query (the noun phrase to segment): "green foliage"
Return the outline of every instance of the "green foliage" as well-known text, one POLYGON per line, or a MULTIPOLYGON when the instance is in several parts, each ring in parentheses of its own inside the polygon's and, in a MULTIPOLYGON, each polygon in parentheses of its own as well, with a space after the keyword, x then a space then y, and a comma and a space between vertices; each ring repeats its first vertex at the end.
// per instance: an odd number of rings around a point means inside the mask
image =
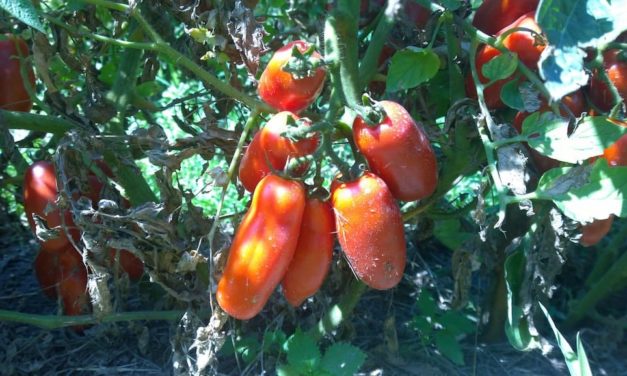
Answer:
POLYGON ((509 53, 503 53, 498 55, 492 59, 482 66, 482 74, 487 78, 492 81, 501 80, 511 76, 515 71, 517 67, 518 63, 518 58, 515 54, 509 53))
POLYGON ((27 25, 32 27, 43 33, 45 32, 44 28, 39 19, 39 16, 32 2, 28 0, 0 0, 0 7, 8 12, 8 13, 27 25))
POLYGON ((458 337, 475 332, 476 326, 462 311, 448 310, 440 307, 433 297, 432 294, 423 289, 420 293, 416 305, 419 312, 412 320, 412 327, 419 333, 421 341, 425 346, 433 344, 440 353, 458 365, 464 365, 463 353, 459 342, 458 337))
POLYGON ((439 70, 440 65, 440 61, 437 55, 430 49, 423 49, 415 47, 411 47, 398 52, 392 57, 387 80, 386 90, 392 92, 409 89, 413 88, 433 78, 439 70))

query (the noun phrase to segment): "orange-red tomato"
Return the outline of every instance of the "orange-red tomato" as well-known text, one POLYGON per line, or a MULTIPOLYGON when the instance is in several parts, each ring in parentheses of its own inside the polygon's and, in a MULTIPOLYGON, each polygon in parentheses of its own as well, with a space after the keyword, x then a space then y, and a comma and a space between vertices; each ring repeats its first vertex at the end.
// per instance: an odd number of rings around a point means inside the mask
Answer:
POLYGON ((120 249, 118 253, 115 249, 109 249, 109 255, 110 265, 115 266, 116 254, 119 253, 119 265, 121 269, 128 275, 129 279, 134 281, 139 280, 142 276, 144 272, 144 266, 142 261, 137 257, 127 250, 121 250, 120 249))
MULTIPOLYGON (((302 54, 309 49, 309 44, 301 39, 287 44, 275 52, 259 79, 258 92, 261 98, 271 106, 281 111, 289 111, 297 113, 303 110, 316 100, 322 89, 326 74, 326 70, 321 67, 316 69, 313 75, 299 79, 295 78, 290 72, 283 71, 283 68, 289 60, 292 55, 292 51, 295 46, 302 54)), ((312 56, 319 59, 322 57, 315 51, 312 56)))
POLYGON ((293 258, 281 282, 285 298, 294 307, 301 305, 304 300, 317 292, 328 273, 332 259, 335 227, 333 210, 329 202, 314 198, 309 198, 306 202, 298 241, 293 258))
MULTIPOLYGON (((20 70, 20 56, 25 59, 29 54, 28 47, 24 40, 10 35, 4 35, 4 39, 0 39, 0 109, 27 112, 31 110, 33 103, 25 87, 20 70)), ((26 68, 30 86, 34 88, 35 82, 35 78, 32 66, 28 65, 26 68)))
POLYGON ((88 312, 88 305, 89 301, 87 291, 87 269, 83 263, 82 256, 74 248, 67 248, 58 254, 58 260, 59 266, 58 273, 59 293, 62 299, 64 311, 65 315, 79 315, 88 312))
POLYGON ((340 245, 353 271, 359 279, 372 288, 382 290, 392 288, 400 282, 403 274, 406 262, 406 248, 401 213, 396 201, 384 181, 373 173, 367 172, 358 179, 347 182, 335 182, 332 186, 331 200, 335 215, 337 234, 340 245))
MULTIPOLYGON (((537 64, 541 54, 545 47, 544 45, 538 45, 533 35, 527 31, 517 31, 508 35, 503 41, 503 45, 509 50, 517 54, 521 62, 531 69, 537 69, 537 64)), ((507 78, 496 82, 484 90, 484 97, 489 108, 495 109, 505 106, 500 97, 500 93, 503 86, 514 78, 511 76, 507 78)), ((478 72, 480 81, 485 84, 490 81, 482 74, 482 67, 495 57, 501 54, 497 49, 488 45, 484 45, 477 51, 476 60, 476 65, 478 72)), ((523 27, 541 34, 541 30, 534 17, 534 13, 530 12, 522 16, 509 25, 500 30, 496 35, 501 35, 511 29, 518 27, 523 27)), ((466 80, 466 84, 467 94, 471 97, 476 98, 476 89, 470 75, 466 80)))
POLYGON ((614 215, 610 215, 607 219, 599 220, 595 220, 591 223, 581 227, 582 236, 579 243, 585 247, 589 247, 594 245, 598 243, 610 230, 614 219, 614 215))
POLYGON ((603 156, 607 161, 609 166, 627 166, 627 135, 623 135, 618 141, 604 150, 603 156))
POLYGON ((298 240, 305 206, 305 190, 302 183, 290 180, 271 174, 261 179, 254 192, 251 205, 235 234, 224 271, 217 288, 216 297, 219 304, 229 315, 242 320, 249 319, 259 313, 283 277, 294 254, 298 240))
POLYGON ((516 20, 521 16, 525 14, 536 10, 539 0, 484 0, 476 11, 472 24, 480 30, 488 34, 493 35, 516 20))
POLYGON ((353 135, 356 144, 361 153, 365 156, 372 171, 384 180, 392 194, 398 199, 406 201, 412 201, 424 198, 432 194, 437 186, 438 177, 437 160, 428 138, 421 125, 416 123, 411 116, 400 104, 389 101, 382 101, 378 103, 384 109, 386 115, 380 124, 371 127, 360 117, 356 118, 353 125, 353 135))
MULTIPOLYGON (((609 79, 613 83, 624 102, 627 97, 627 61, 619 58, 620 50, 609 50, 603 53, 604 63, 604 68, 609 79)), ((591 102, 604 111, 609 111, 614 105, 612 95, 607 85, 599 78, 597 73, 595 72, 592 77, 589 90, 591 102)))
MULTIPOLYGON (((285 111, 274 115, 266 125, 254 137, 243 156, 239 168, 239 178, 244 188, 250 192, 254 191, 256 186, 261 179, 272 172, 272 170, 280 171, 285 168, 288 159, 300 157, 313 153, 316 149, 318 145, 318 137, 316 136, 294 142, 280 135, 289 129, 288 124, 288 118, 297 119, 297 116, 289 112, 285 111)), ((298 174, 304 172, 308 166, 302 166, 304 167, 294 172, 298 174)))
MULTIPOLYGON (((41 161, 33 163, 26 171, 24 178, 24 207, 26 215, 32 230, 35 234, 36 229, 33 214, 40 216, 47 222, 48 227, 52 228, 57 227, 60 231, 58 237, 41 243, 42 249, 46 251, 58 251, 62 249, 67 248, 70 244, 66 233, 59 227, 62 223, 60 214, 58 209, 46 214, 46 207, 56 201, 58 193, 54 165, 46 161, 41 161)), ((74 226, 70 211, 65 211, 64 216, 66 226, 70 228, 74 226)), ((71 229, 70 233, 78 239, 78 233, 75 229, 71 229)))
POLYGON ((49 252, 42 250, 40 250, 33 264, 37 279, 45 295, 51 298, 57 298, 58 268, 59 268, 58 261, 58 252, 49 252))

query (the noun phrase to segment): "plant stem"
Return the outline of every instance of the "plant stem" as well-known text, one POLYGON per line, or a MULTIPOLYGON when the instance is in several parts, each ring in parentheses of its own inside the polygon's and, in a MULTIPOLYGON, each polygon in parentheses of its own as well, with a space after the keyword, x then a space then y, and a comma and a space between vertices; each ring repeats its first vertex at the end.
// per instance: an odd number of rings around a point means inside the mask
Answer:
POLYGON ((6 124, 9 129, 18 129, 45 132, 62 135, 73 129, 82 127, 82 125, 71 121, 52 116, 29 113, 0 110, 0 123, 6 124))
POLYGON ((366 87, 376 73, 378 66, 379 57, 390 32, 395 24, 395 15, 393 11, 393 2, 388 1, 386 7, 379 20, 376 28, 369 43, 359 69, 359 88, 363 89, 366 87))

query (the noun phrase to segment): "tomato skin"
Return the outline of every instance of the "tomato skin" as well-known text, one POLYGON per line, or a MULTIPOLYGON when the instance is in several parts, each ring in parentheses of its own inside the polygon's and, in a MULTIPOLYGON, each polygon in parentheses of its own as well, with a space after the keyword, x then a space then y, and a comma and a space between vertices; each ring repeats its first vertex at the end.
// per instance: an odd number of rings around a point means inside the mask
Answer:
MULTIPOLYGON (((280 171, 284 169, 289 158, 301 157, 313 153, 316 149, 320 138, 316 136, 295 142, 281 136, 282 133, 288 130, 288 117, 290 116, 295 120, 299 118, 290 112, 284 111, 274 115, 266 125, 256 134, 243 155, 239 168, 239 177, 242 184, 247 191, 253 192, 256 186, 263 177, 270 174, 273 170, 280 171)), ((304 173, 308 167, 308 165, 298 169, 295 173, 300 174, 304 173)))
POLYGON ((37 279, 45 295, 53 299, 57 297, 58 269, 59 267, 58 262, 58 253, 54 252, 49 252, 42 250, 40 250, 33 264, 37 279))
MULTIPOLYGON (((29 55, 28 47, 24 40, 8 34, 5 34, 6 40, 0 40, 0 81, 2 84, 0 88, 0 109, 14 111, 29 112, 33 104, 23 82, 20 70, 20 55, 25 58, 29 55)), ((32 66, 29 65, 26 69, 31 87, 35 86, 35 78, 32 66)))
MULTIPOLYGON (((517 54, 521 62, 531 69, 537 69, 537 65, 541 54, 545 46, 535 44, 535 40, 532 34, 526 31, 518 31, 510 34, 503 40, 503 45, 509 50, 517 54)), ((496 82, 484 90, 484 97, 489 108, 494 109, 501 108, 505 106, 500 97, 500 93, 503 86, 508 82, 515 78, 511 76, 507 78, 496 82)), ((500 50, 488 45, 482 45, 477 52, 475 61, 480 81, 485 84, 490 81, 482 74, 482 67, 495 57, 501 54, 500 50)), ((533 11, 521 16, 511 24, 505 27, 496 34, 498 36, 515 27, 524 27, 541 34, 541 29, 535 20, 533 11)), ((466 89, 468 97, 477 98, 476 89, 470 75, 466 78, 466 89)))
MULTIPOLYGON (((144 272, 144 266, 142 261, 137 257, 127 250, 119 250, 119 265, 121 269, 127 274, 130 280, 135 281, 139 280, 142 276, 144 272)), ((110 266, 114 266, 116 258, 117 249, 109 249, 109 254, 110 266)))
POLYGON ((293 257, 298 240, 305 206, 305 190, 302 183, 290 180, 272 174, 263 178, 257 186, 254 192, 251 205, 235 234, 225 268, 217 288, 216 297, 219 304, 229 315, 241 320, 250 319, 259 313, 284 275, 293 257))
POLYGON ((318 291, 329 271, 332 259, 334 242, 335 222, 332 208, 329 202, 314 198, 309 198, 306 202, 298 241, 294 255, 281 282, 285 298, 294 307, 300 306, 304 300, 313 295, 318 291))
MULTIPOLYGON (((259 79, 258 92, 261 98, 268 104, 278 110, 283 111, 289 111, 297 113, 308 107, 318 96, 321 92, 326 75, 326 71, 323 67, 317 68, 313 76, 300 79, 294 78, 291 73, 282 70, 283 66, 287 63, 291 56, 293 47, 296 46, 301 53, 305 52, 309 47, 308 43, 301 40, 297 40, 287 44, 275 52, 259 79)), ((320 53, 314 52, 312 57, 321 58, 320 53)))
POLYGON ((485 0, 478 8, 473 19, 472 24, 477 28, 487 34, 493 35, 516 20, 521 16, 530 12, 535 12, 540 0, 485 0))
POLYGON ((608 218, 601 220, 595 220, 591 223, 585 225, 581 227, 582 236, 580 240, 580 244, 585 247, 589 247, 595 245, 610 231, 614 218, 611 214, 608 218))
MULTIPOLYGON (((603 66, 610 81, 613 83, 624 102, 627 97, 627 61, 620 60, 618 57, 620 50, 609 50, 603 53, 604 62, 603 66)), ((595 72, 591 78, 589 91, 591 101, 600 109, 604 111, 609 111, 613 106, 613 98, 609 88, 598 76, 598 73, 595 72)))
POLYGON ((381 290, 389 289, 397 285, 402 278, 406 262, 406 249, 401 212, 392 194, 382 179, 369 171, 357 179, 349 182, 335 182, 332 187, 331 200, 335 215, 338 239, 342 249, 353 271, 359 279, 371 288, 381 290))
POLYGON ((428 138, 421 125, 416 123, 411 116, 400 104, 389 101, 378 102, 384 109, 386 116, 381 123, 374 127, 368 126, 360 116, 355 119, 353 126, 353 136, 358 149, 366 158, 370 167, 374 173, 384 180, 392 194, 398 199, 406 201, 413 201, 427 197, 433 193, 437 185, 438 177, 437 160, 428 138))
MULTIPOLYGON (((46 161, 41 161, 33 163, 26 171, 24 178, 24 206, 25 212, 33 233, 37 230, 32 214, 36 214, 45 219, 49 228, 61 226, 61 216, 58 209, 46 214, 44 214, 47 205, 55 202, 58 194, 54 164, 46 161)), ((67 235, 64 231, 60 231, 59 236, 41 243, 42 249, 51 252, 58 251, 69 246, 69 241, 67 235)), ((64 211, 65 221, 66 226, 70 228, 74 226, 70 211, 64 211)), ((78 232, 73 228, 70 233, 78 239, 78 232)))
POLYGON ((605 149, 603 156, 607 161, 609 166, 627 166, 627 135, 623 135, 622 137, 617 140, 614 144, 605 149))

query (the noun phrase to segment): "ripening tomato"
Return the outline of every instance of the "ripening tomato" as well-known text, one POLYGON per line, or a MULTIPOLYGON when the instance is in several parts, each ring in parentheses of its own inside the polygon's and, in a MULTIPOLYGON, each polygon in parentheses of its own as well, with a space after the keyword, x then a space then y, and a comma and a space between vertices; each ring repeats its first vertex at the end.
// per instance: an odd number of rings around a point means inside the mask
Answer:
POLYGON ((87 312, 89 301, 87 290, 87 269, 83 262, 82 257, 76 250, 70 247, 65 249, 58 254, 58 260, 59 266, 58 273, 59 293, 62 299, 64 311, 65 315, 79 315, 87 312))
POLYGON ((392 288, 400 282, 403 274, 406 262, 406 248, 401 213, 396 201, 384 181, 373 173, 367 172, 358 179, 347 182, 335 182, 332 186, 331 200, 335 215, 337 234, 340 245, 353 271, 359 279, 372 288, 382 290, 392 288))
POLYGON ((598 243, 610 230, 615 216, 611 215, 607 219, 599 220, 595 220, 591 223, 581 227, 582 236, 579 243, 585 247, 589 247, 594 245, 598 243))
MULTIPOLYGON (((294 142, 280 135, 289 129, 288 124, 288 119, 290 116, 295 120, 299 118, 292 113, 284 111, 274 115, 266 125, 256 134, 243 155, 239 168, 239 178, 244 188, 250 192, 254 191, 256 186, 261 179, 272 172, 272 170, 281 171, 285 168, 288 159, 300 157, 313 153, 316 149, 318 145, 318 136, 315 136, 295 142, 294 142)), ((306 165, 294 172, 300 174, 304 173, 309 166, 306 165)))
MULTIPOLYGON (((288 62, 292 55, 292 51, 295 46, 302 53, 308 50, 310 46, 306 41, 298 40, 289 43, 276 51, 259 79, 258 92, 261 98, 271 106, 281 111, 289 111, 297 113, 303 110, 316 100, 322 89, 326 74, 326 70, 322 67, 317 68, 312 76, 297 79, 289 72, 284 71, 283 68, 288 62)), ((314 58, 321 59, 320 53, 314 52, 312 56, 314 58)))
POLYGON ((33 264, 37 279, 45 295, 53 299, 57 297, 58 269, 59 269, 58 260, 58 252, 49 252, 42 250, 40 250, 33 264))
MULTIPOLYGON (((31 110, 33 103, 25 87, 20 70, 20 66, 21 58, 26 58, 29 54, 28 47, 24 40, 8 34, 0 37, 0 66, 0 109, 6 110, 27 112, 31 110)), ((29 65, 25 67, 29 82, 30 87, 34 87, 35 83, 35 78, 32 66, 29 65)))
POLYGON ((309 198, 306 202, 298 241, 294 255, 281 282, 285 298, 294 307, 301 305, 304 300, 317 292, 329 271, 332 259, 335 227, 333 210, 329 202, 316 198, 309 198))
MULTIPOLYGON (((609 50, 603 53, 605 71, 609 79, 615 86, 624 103, 627 98, 627 61, 621 54, 620 50, 609 50)), ((595 71, 590 82, 589 92, 591 101, 600 109, 604 111, 608 111, 614 106, 612 94, 606 84, 599 78, 595 71)))
POLYGON ((404 107, 397 103, 389 101, 382 101, 377 103, 384 109, 385 117, 377 126, 370 126, 360 117, 356 118, 353 125, 353 134, 355 142, 359 150, 366 158, 370 167, 374 173, 384 180, 389 189, 396 198, 405 201, 413 201, 430 196, 434 191, 437 185, 438 177, 437 160, 428 138, 421 125, 416 123, 404 107))
POLYGON ((254 192, 251 205, 235 234, 224 271, 217 288, 216 297, 219 304, 228 314, 241 320, 250 319, 259 313, 283 277, 294 254, 298 240, 305 206, 305 190, 302 183, 271 174, 261 179, 254 192))
MULTIPOLYGON (((33 233, 36 231, 36 226, 33 218, 33 214, 40 216, 47 222, 49 228, 59 228, 59 236, 41 243, 43 251, 57 251, 69 246, 69 241, 67 235, 60 227, 62 223, 59 210, 54 210, 46 214, 47 205, 54 204, 57 199, 58 191, 54 165, 46 161, 40 161, 34 163, 26 170, 24 178, 24 209, 33 233)), ((64 211, 64 215, 65 225, 70 229, 70 233, 78 240, 78 233, 76 229, 72 228, 74 225, 70 211, 64 211)))
MULTIPOLYGON (((537 65, 541 54, 545 47, 544 45, 537 44, 533 35, 527 31, 517 31, 508 35, 503 41, 504 47, 513 52, 516 53, 521 62, 531 69, 537 69, 537 65)), ((483 91, 488 107, 494 109, 505 106, 500 97, 500 93, 503 86, 515 77, 511 76, 507 78, 496 82, 483 91)), ((483 45, 478 50, 476 56, 476 66, 479 76, 480 82, 487 83, 490 81, 482 74, 482 67, 495 57, 502 53, 495 48, 488 45, 483 45)), ((522 27, 541 33, 541 29, 535 20, 533 11, 522 16, 498 32, 497 36, 502 34, 513 28, 522 27)), ((470 75, 466 80, 466 88, 468 96, 476 99, 476 89, 470 75)))
POLYGON ((627 166, 627 135, 624 135, 620 138, 613 144, 604 150, 603 156, 607 161, 609 166, 627 166))
MULTIPOLYGON (((567 106, 574 116, 579 116, 585 111, 585 98, 581 90, 579 90, 562 98, 561 102, 566 106, 567 106)), ((553 168, 559 167, 561 162, 546 156, 533 149, 528 147, 532 159, 540 174, 541 174, 553 168)), ((533 113, 519 111, 515 116, 513 122, 514 128, 520 133, 522 133, 522 125, 525 119, 533 113)), ((538 111, 541 112, 552 111, 544 98, 538 111)), ((563 109, 561 109, 561 115, 565 117, 569 114, 563 109)))
POLYGON ((523 15, 530 12, 535 12, 538 5, 539 0, 484 0, 477 9, 472 22, 473 26, 487 34, 494 35, 502 29, 509 25, 523 15))
POLYGON ((128 276, 130 280, 135 281, 139 280, 142 276, 144 272, 144 266, 142 261, 136 256, 127 250, 119 250, 119 252, 115 249, 109 249, 109 257, 110 265, 114 267, 116 259, 116 254, 119 254, 119 266, 128 276))

